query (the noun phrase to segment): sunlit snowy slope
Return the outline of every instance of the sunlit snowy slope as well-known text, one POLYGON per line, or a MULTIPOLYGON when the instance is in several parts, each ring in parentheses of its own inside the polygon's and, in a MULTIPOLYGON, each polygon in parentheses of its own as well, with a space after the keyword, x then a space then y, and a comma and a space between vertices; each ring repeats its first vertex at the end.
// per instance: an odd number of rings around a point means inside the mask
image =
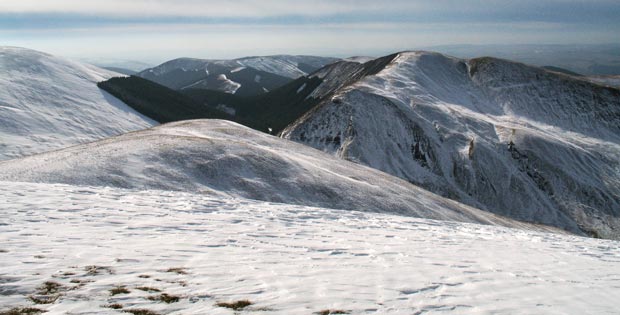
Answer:
POLYGON ((0 47, 0 160, 38 153, 111 136, 152 126, 155 122, 137 113, 122 102, 96 86, 96 82, 108 79, 119 74, 90 65, 72 61, 28 49, 11 47, 0 47))
POLYGON ((335 64, 315 73, 325 81, 310 95, 322 98, 323 102, 282 132, 283 137, 306 144, 339 157, 376 168, 402 178, 441 195, 473 206, 517 219, 564 227, 566 222, 558 222, 556 218, 567 218, 584 232, 601 237, 620 238, 620 90, 523 64, 493 58, 459 59, 428 52, 405 52, 381 58, 382 68, 360 77, 360 67, 352 63, 335 64))
POLYGON ((121 311, 131 311, 137 314, 313 314, 331 311, 360 314, 617 314, 620 291, 620 242, 486 226, 428 220, 374 213, 324 209, 165 191, 140 191, 111 188, 0 182, 0 311, 28 307, 50 311, 44 314, 128 314, 121 311), (247 300, 252 304, 236 312, 217 303, 247 300))
MULTIPOLYGON (((167 124, 149 129, 56 151, 4 162, 0 162, 0 180, 57 183, 104 186, 140 189, 159 189, 201 193, 226 197, 237 197, 302 205, 376 212, 384 212, 426 218, 470 222, 536 229, 545 229, 491 214, 436 195, 400 179, 367 167, 339 159, 309 147, 256 131, 229 121, 217 120, 193 120, 167 124)), ((561 227, 578 234, 580 232, 567 218, 559 217, 557 221, 567 223, 561 227)))

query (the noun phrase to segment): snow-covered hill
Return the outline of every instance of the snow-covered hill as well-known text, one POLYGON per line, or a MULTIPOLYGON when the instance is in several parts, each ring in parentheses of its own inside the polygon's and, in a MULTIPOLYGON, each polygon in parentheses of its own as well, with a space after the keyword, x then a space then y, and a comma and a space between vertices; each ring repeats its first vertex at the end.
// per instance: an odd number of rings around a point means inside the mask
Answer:
POLYGON ((312 93, 325 101, 282 132, 283 137, 309 145, 345 159, 370 166, 405 179, 444 196, 490 211, 522 220, 560 226, 555 218, 568 218, 585 232, 604 237, 620 238, 620 90, 605 87, 569 76, 522 64, 493 58, 464 60, 426 52, 405 52, 389 57, 389 62, 374 74, 359 75, 358 67, 349 73, 342 65, 339 71, 323 71, 324 83, 312 93), (354 82, 347 82, 347 77, 358 77, 354 82))
POLYGON ((117 99, 97 87, 96 83, 110 78, 119 74, 90 65, 61 58, 28 49, 12 47, 0 47, 0 160, 13 158, 38 153, 107 137, 152 126, 155 122, 139 114, 117 99))
MULTIPOLYGON (((497 216, 444 198, 417 187, 405 181, 367 167, 345 161, 308 147, 259 132, 228 121, 218 120, 195 120, 166 124, 154 128, 52 152, 0 163, 0 181, 23 181, 105 186, 141 189, 159 189, 201 193, 226 197, 239 197, 266 201, 341 209, 392 213, 418 217, 538 229, 544 229, 497 216)), ((566 217, 553 218, 562 228, 578 233, 577 227, 566 217)))
POLYGON ((228 60, 217 60, 186 58, 180 58, 168 61, 158 66, 142 71, 137 75, 173 89, 207 89, 239 94, 245 96, 256 95, 267 92, 283 85, 297 78, 308 74, 338 60, 337 58, 308 56, 277 55, 271 56, 248 57, 228 60), (228 78, 229 84, 223 86, 218 80, 222 75, 228 78), (231 84, 237 87, 234 89, 230 89, 231 84))
POLYGON ((353 314, 617 314, 620 291, 620 242, 460 223, 436 221, 364 212, 323 209, 167 191, 139 191, 111 188, 0 182, 0 312, 27 307, 47 310, 49 314, 207 314, 314 314, 341 311, 353 314), (217 303, 230 303, 247 299, 250 304, 237 312, 217 303))

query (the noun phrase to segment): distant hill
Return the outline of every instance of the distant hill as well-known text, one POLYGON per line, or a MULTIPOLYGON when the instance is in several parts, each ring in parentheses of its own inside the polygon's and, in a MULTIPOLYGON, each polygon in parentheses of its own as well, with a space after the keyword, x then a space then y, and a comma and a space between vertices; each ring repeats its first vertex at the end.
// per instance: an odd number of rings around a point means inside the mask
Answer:
POLYGON ((620 88, 620 75, 601 75, 597 76, 588 76, 587 79, 592 82, 599 84, 617 88, 620 88))
POLYGON ((550 71, 561 73, 565 74, 580 77, 584 75, 559 67, 551 66, 544 66, 541 68, 543 68, 550 71))
POLYGON ((102 67, 102 68, 115 72, 122 74, 129 75, 133 75, 137 73, 136 71, 124 68, 114 67, 102 67))

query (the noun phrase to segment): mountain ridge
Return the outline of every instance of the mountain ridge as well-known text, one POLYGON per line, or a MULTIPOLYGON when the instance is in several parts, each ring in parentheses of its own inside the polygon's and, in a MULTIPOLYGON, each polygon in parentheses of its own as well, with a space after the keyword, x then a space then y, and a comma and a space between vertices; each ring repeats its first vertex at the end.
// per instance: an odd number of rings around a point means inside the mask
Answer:
POLYGON ((617 238, 620 226, 620 205, 615 201, 620 195, 620 179, 616 171, 619 157, 620 91, 561 74, 553 73, 539 68, 495 58, 461 59, 435 53, 406 51, 401 53, 379 72, 338 90, 283 131, 280 136, 309 145, 339 157, 370 166, 405 179, 441 195, 514 218, 546 224, 555 224, 548 216, 552 213, 569 215, 585 232, 617 238), (561 156, 562 165, 550 157, 561 156))

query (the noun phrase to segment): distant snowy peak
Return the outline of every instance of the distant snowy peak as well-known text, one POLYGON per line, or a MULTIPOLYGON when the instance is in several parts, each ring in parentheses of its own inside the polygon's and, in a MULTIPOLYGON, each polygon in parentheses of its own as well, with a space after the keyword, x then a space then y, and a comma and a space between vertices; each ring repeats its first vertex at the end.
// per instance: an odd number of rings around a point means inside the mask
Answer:
POLYGON ((176 70, 180 70, 185 72, 190 71, 194 71, 201 70, 208 74, 208 68, 211 64, 224 66, 225 67, 234 67, 233 69, 240 67, 240 64, 233 60, 214 60, 191 58, 187 58, 179 58, 164 62, 160 65, 144 70, 139 73, 151 73, 155 75, 160 75, 176 70))
POLYGON ((188 58, 180 58, 168 61, 156 67, 142 71, 137 75, 173 89, 182 89, 193 88, 215 90, 230 93, 230 89, 223 88, 217 84, 217 77, 223 74, 241 87, 237 93, 246 96, 257 95, 277 88, 297 78, 308 74, 330 63, 338 60, 334 58, 309 56, 276 55, 278 56, 266 56, 250 57, 228 60, 215 60, 188 58))
POLYGON ((345 159, 369 166, 402 178, 439 194, 477 207, 522 220, 558 226, 574 225, 593 235, 620 239, 620 90, 594 84, 582 79, 506 60, 491 58, 460 59, 430 52, 417 51, 399 53, 362 64, 343 61, 324 68, 312 74, 323 80, 311 95, 321 99, 320 104, 282 131, 282 137, 303 143, 345 159))
POLYGON ((38 153, 77 144, 152 126, 155 122, 139 114, 120 101, 97 87, 97 82, 106 80, 120 74, 90 65, 23 48, 11 47, 0 47, 0 160, 38 153))
POLYGON ((268 56, 248 57, 236 59, 242 65, 293 79, 306 75, 319 69, 328 64, 338 61, 340 59, 328 57, 308 56, 282 55, 277 55, 273 56, 268 56))
POLYGON ((278 55, 274 56, 267 56, 247 57, 227 60, 187 58, 179 58, 168 61, 158 66, 143 71, 140 73, 150 73, 156 75, 162 75, 175 70, 190 71, 203 71, 207 70, 211 67, 227 68, 228 72, 235 72, 240 70, 244 67, 250 67, 262 71, 293 79, 306 75, 328 64, 338 61, 337 58, 326 57, 306 56, 278 55))

